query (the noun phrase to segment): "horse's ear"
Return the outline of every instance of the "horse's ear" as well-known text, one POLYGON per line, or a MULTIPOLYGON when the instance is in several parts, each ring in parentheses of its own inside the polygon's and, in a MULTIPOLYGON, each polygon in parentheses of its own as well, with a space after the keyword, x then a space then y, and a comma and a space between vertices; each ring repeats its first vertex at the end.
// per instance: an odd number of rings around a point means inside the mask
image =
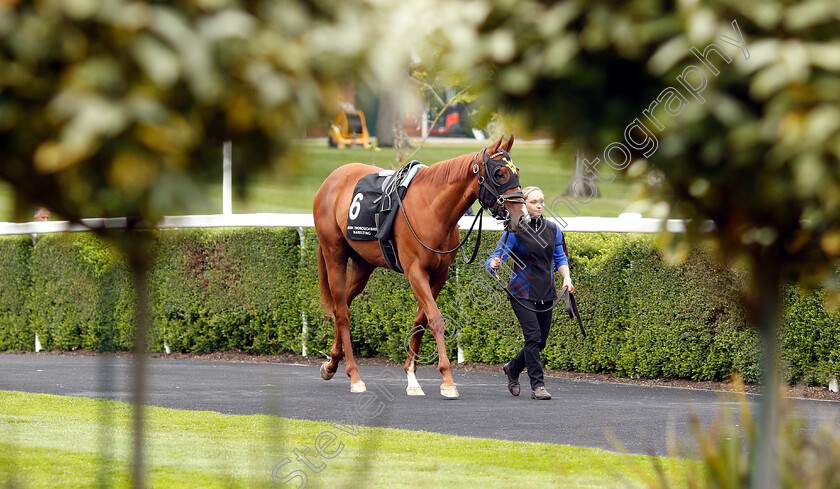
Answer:
POLYGON ((499 148, 501 145, 503 139, 502 135, 495 143, 489 147, 488 151, 488 155, 493 155, 497 153, 499 148))
POLYGON ((513 133, 511 136, 501 149, 503 149, 507 152, 510 153, 512 147, 514 142, 514 138, 513 133))

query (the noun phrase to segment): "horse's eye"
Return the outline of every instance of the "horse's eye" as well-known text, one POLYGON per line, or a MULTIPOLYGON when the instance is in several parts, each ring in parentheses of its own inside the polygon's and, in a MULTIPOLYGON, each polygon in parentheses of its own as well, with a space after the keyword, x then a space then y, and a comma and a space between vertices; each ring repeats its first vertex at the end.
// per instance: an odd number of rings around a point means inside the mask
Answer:
POLYGON ((494 176, 495 180, 500 184, 504 184, 505 183, 509 180, 510 176, 508 172, 507 172, 502 169, 499 169, 495 171, 494 176))

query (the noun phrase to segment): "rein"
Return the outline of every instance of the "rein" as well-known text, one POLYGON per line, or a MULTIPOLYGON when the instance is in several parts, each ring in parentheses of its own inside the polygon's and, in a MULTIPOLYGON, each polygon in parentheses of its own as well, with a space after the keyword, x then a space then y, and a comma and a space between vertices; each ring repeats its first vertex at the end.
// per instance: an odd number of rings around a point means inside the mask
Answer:
POLYGON ((569 290, 567 286, 562 287, 561 297, 554 301, 550 308, 541 310, 531 308, 525 305, 516 297, 512 293, 502 281, 495 271, 491 275, 508 295, 511 298, 516 301, 519 305, 525 309, 535 313, 551 311, 558 305, 561 300, 564 300, 566 306, 565 311, 570 317, 576 319, 583 337, 586 338, 587 334, 582 321, 574 295, 569 290))
MULTIPOLYGON (((564 300, 566 306, 565 311, 571 319, 575 317, 580 328, 583 338, 587 338, 587 335, 578 308, 574 295, 569 290, 567 286, 563 286, 561 296, 552 303, 551 307, 547 309, 539 310, 531 308, 525 305, 511 292, 498 275, 495 269, 491 275, 505 292, 522 307, 532 312, 539 312, 552 311, 558 305, 561 300, 564 300)), ((568 256, 565 243, 565 237, 564 235, 562 245, 564 249, 564 253, 568 256)), ((506 231, 502 241, 505 244, 509 233, 506 231)))
POLYGON ((429 247, 417 236, 407 217, 402 201, 397 194, 398 204, 409 229, 417 241, 419 243, 428 250, 438 254, 449 254, 461 249, 469 237, 477 220, 479 223, 476 244, 472 256, 468 261, 466 258, 466 254, 462 251, 464 262, 467 264, 471 264, 475 259, 478 253, 481 239, 482 222, 478 220, 484 211, 484 207, 482 206, 472 223, 464 239, 460 241, 459 245, 452 249, 447 251, 440 251, 429 247))
MULTIPOLYGON (((491 275, 509 296, 517 302, 523 308, 532 312, 539 312, 552 311, 559 303, 561 299, 560 297, 553 302, 550 308, 541 310, 531 308, 522 303, 509 289, 503 282, 496 272, 495 270, 491 275)), ((502 243, 506 243, 507 237, 510 232, 506 231, 504 237, 503 235, 502 243)), ((569 290, 564 287, 565 291, 569 290)), ((511 253, 513 252, 511 249, 511 253)))
MULTIPOLYGON (((497 213, 510 219, 510 214, 504 207, 504 202, 511 201, 525 203, 521 190, 511 192, 507 195, 501 195, 492 187, 488 185, 486 177, 482 175, 480 170, 483 166, 486 172, 487 147, 480 152, 482 156, 481 164, 478 160, 479 153, 475 154, 473 160, 473 171, 479 184, 478 199, 481 207, 469 229, 466 235, 455 248, 446 251, 436 250, 425 244, 416 234, 407 217, 402 200, 397 192, 397 201, 405 221, 416 241, 429 251, 439 254, 449 254, 461 249, 469 237, 477 221, 479 222, 477 240, 471 257, 467 259, 462 249, 462 257, 465 264, 472 264, 478 254, 481 240, 482 222, 478 221, 485 209, 498 218, 497 213), (482 197, 488 192, 495 198, 490 204, 488 199, 482 197)), ((504 153, 500 152, 490 157, 491 160, 497 156, 504 153)))

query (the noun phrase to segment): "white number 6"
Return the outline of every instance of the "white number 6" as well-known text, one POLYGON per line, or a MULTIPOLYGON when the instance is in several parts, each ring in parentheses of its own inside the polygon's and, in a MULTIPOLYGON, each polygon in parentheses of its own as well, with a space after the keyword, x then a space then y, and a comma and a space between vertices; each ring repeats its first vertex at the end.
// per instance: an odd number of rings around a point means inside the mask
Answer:
POLYGON ((361 208, 361 202, 363 198, 363 193, 359 193, 354 196, 351 204, 349 212, 349 216, 351 220, 355 220, 358 216, 360 212, 361 208))

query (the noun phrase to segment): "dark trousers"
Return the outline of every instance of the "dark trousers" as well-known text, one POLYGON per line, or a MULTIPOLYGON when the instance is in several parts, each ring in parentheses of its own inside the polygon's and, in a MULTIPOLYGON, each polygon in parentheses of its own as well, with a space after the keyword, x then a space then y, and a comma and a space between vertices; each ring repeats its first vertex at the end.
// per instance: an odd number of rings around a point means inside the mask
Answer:
POLYGON ((543 374, 540 352, 545 346, 548 338, 552 317, 551 300, 544 303, 523 299, 510 298, 514 312, 522 327, 524 339, 524 346, 508 364, 509 370, 512 375, 517 375, 527 368, 530 384, 533 389, 544 385, 543 374), (521 306, 517 300, 531 309, 537 309, 541 312, 530 311, 521 306))

